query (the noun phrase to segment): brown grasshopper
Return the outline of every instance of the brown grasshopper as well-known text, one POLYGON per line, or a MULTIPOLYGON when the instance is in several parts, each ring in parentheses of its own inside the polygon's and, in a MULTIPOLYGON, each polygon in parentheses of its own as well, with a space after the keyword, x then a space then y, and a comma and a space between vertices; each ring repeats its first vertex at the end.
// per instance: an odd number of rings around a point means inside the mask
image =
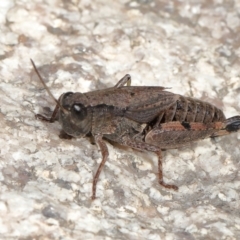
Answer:
POLYGON ((240 130, 240 116, 236 116, 226 119, 222 111, 209 103, 194 98, 186 97, 166 91, 164 87, 140 86, 130 86, 131 82, 131 77, 127 73, 114 87, 85 93, 76 92, 76 93, 71 92, 63 93, 57 101, 51 93, 42 79, 33 61, 31 60, 33 66, 39 78, 49 93, 56 102, 56 106, 50 119, 40 114, 36 114, 36 118, 53 123, 57 118, 62 126, 61 136, 66 138, 92 136, 100 148, 102 156, 102 160, 93 179, 92 190, 92 199, 96 198, 96 187, 100 173, 108 157, 108 149, 104 140, 109 140, 136 149, 150 151, 156 153, 158 157, 158 173, 159 185, 176 190, 179 188, 174 185, 166 184, 163 179, 162 162, 161 150, 166 149, 172 149, 181 147, 191 142, 209 137, 215 137, 225 135, 240 130))

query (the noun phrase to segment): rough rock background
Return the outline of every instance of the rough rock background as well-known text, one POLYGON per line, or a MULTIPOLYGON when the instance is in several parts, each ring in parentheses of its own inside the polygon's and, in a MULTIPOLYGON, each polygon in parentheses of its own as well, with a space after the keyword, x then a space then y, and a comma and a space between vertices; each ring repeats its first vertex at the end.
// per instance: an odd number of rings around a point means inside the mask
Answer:
POLYGON ((48 124, 35 119, 34 113, 50 114, 54 107, 54 103, 38 80, 30 64, 30 57, 34 60, 46 82, 56 98, 63 92, 72 91, 84 92, 113 86, 126 72, 132 75, 132 85, 150 85, 170 87, 173 92, 206 100, 223 109, 227 117, 240 114, 240 70, 239 66, 240 44, 240 2, 236 0, 189 1, 163 0, 121 0, 117 1, 97 0, 74 0, 70 1, 60 0, 8 0, 0 2, 0 91, 1 95, 0 116, 0 239, 168 239, 240 239, 240 210, 239 191, 240 187, 239 162, 239 152, 240 134, 235 134, 214 140, 205 140, 179 150, 164 151, 164 176, 166 181, 180 186, 179 191, 175 192, 161 188, 157 182, 157 157, 151 153, 141 153, 125 147, 108 145, 110 154, 97 186, 97 198, 93 203, 90 199, 93 176, 101 159, 101 155, 96 145, 91 145, 88 139, 61 140, 58 136, 60 128, 58 123, 48 124))

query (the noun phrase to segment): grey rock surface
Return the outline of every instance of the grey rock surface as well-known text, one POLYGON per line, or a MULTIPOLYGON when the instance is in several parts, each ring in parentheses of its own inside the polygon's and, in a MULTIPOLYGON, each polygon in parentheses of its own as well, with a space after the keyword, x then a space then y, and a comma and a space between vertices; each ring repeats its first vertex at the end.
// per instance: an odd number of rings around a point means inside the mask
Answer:
POLYGON ((45 123, 35 119, 36 112, 49 115, 54 108, 54 102, 40 83, 30 63, 30 57, 34 60, 46 83, 57 99, 63 92, 74 91, 85 92, 112 86, 128 72, 132 77, 132 85, 148 85, 169 87, 171 91, 210 102, 223 110, 228 118, 240 113, 240 70, 239 63, 240 47, 239 42, 240 34, 239 1, 214 0, 210 1, 191 1, 129 0, 109 1, 103 0, 41 1, 8 0, 0 2, 0 91, 1 95, 0 116, 0 239, 149 239, 153 240, 166 239, 240 239, 240 198, 239 152, 240 134, 234 134, 214 140, 204 140, 181 149, 164 151, 164 179, 179 186, 179 192, 163 189, 157 182, 157 157, 151 153, 140 152, 124 147, 107 143, 110 154, 97 186, 97 198, 94 202, 90 199, 93 176, 101 159, 101 155, 96 145, 91 145, 87 138, 67 140, 63 140, 58 137, 60 127, 58 123, 45 123))

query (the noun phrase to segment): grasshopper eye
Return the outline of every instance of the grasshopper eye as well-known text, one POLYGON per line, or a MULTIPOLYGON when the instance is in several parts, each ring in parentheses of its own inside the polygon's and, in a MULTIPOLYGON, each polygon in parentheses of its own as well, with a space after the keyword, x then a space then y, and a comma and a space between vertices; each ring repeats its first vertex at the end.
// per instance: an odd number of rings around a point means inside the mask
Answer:
POLYGON ((68 93, 64 93, 61 98, 62 107, 65 109, 66 109, 70 110, 71 104, 69 101, 70 101, 71 97, 73 94, 73 92, 66 92, 68 93))
POLYGON ((73 92, 67 92, 64 94, 64 98, 67 98, 73 94, 73 92))
POLYGON ((73 116, 79 120, 83 120, 87 115, 87 111, 86 107, 83 106, 85 105, 79 104, 73 104, 71 110, 72 116, 73 116))
POLYGON ((76 113, 77 112, 81 112, 82 107, 80 105, 76 104, 74 104, 73 107, 76 113))

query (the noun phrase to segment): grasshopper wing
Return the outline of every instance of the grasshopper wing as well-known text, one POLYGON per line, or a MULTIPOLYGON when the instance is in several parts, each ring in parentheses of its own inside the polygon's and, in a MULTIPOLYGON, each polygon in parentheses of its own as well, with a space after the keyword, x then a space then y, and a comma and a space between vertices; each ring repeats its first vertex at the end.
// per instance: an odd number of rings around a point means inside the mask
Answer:
POLYGON ((141 92, 141 94, 137 94, 136 99, 136 101, 131 102, 124 112, 124 116, 132 120, 136 121, 140 123, 146 123, 151 121, 168 108, 175 104, 177 100, 179 97, 179 95, 165 91, 161 90, 161 91, 156 87, 147 87, 144 92, 141 92))
POLYGON ((158 87, 130 86, 126 87, 112 88, 90 92, 84 94, 85 96, 91 104, 92 107, 102 104, 109 106, 114 107, 114 111, 116 115, 120 115, 141 123, 146 123, 154 119, 157 115, 173 105, 179 97, 179 95, 170 92, 164 91, 164 87, 158 87))

